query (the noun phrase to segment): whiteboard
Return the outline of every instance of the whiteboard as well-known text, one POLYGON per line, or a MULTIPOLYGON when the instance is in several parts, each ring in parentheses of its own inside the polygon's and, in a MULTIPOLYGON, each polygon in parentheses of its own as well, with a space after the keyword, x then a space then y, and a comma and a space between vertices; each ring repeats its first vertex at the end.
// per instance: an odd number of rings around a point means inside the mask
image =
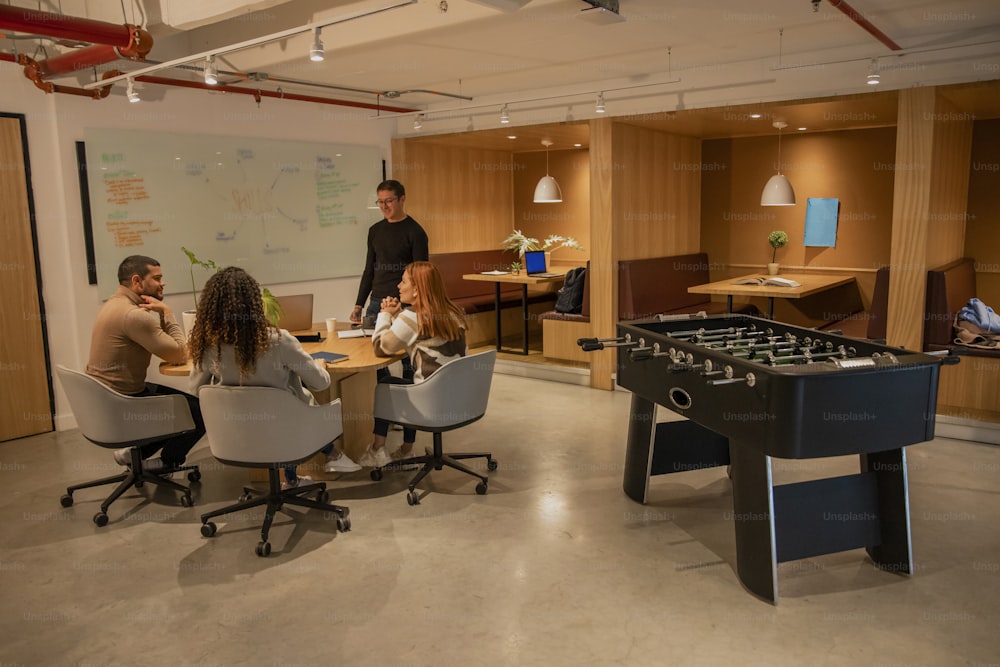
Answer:
MULTIPOLYGON (((375 188, 382 179, 381 154, 377 147, 225 136, 195 135, 92 128, 85 129, 87 175, 99 293, 106 299, 117 287, 117 267, 127 255, 147 255, 162 263, 168 293, 191 292, 191 265, 181 248, 186 247, 202 260, 243 267, 263 285, 358 275, 364 268, 368 227, 382 216, 374 208, 375 188)), ((194 269, 195 289, 200 290, 210 275, 198 266, 194 269)))

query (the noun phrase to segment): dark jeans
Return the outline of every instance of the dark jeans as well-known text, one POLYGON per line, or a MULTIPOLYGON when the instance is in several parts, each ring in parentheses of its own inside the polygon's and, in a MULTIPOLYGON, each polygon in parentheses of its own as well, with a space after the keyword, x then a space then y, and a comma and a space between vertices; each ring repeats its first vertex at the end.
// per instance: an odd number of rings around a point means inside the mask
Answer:
POLYGON ((147 459, 160 450, 162 459, 165 464, 171 466, 179 466, 183 464, 187 454, 205 434, 205 427, 200 408, 200 403, 197 397, 177 389, 167 386, 147 383, 144 391, 134 395, 138 396, 175 395, 183 396, 187 401, 195 427, 192 431, 141 446, 140 451, 142 459, 147 459))
MULTIPOLYGON (((381 298, 377 299, 373 295, 370 299, 367 309, 364 314, 363 323, 366 319, 373 323, 381 309, 381 298)), ((402 374, 404 379, 409 379, 411 384, 414 376, 414 370, 410 359, 408 356, 401 360, 402 366, 402 374)), ((386 368, 381 368, 377 370, 377 377, 380 382, 387 377, 391 377, 390 371, 386 368)))
MULTIPOLYGON (((377 378, 379 383, 388 384, 398 384, 413 385, 412 374, 410 378, 401 378, 393 376, 387 374, 386 376, 377 378)), ((390 425, 389 421, 375 417, 374 423, 373 433, 383 437, 387 436, 390 425)), ((415 429, 403 427, 403 439, 405 443, 411 443, 415 442, 416 433, 415 429)))

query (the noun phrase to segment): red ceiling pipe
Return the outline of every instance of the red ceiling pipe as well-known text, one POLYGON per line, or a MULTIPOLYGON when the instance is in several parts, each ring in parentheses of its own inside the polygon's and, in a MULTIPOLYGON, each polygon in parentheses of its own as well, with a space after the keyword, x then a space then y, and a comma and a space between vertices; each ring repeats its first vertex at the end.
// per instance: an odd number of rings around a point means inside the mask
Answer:
MULTIPOLYGON (((19 54, 15 61, 24 66, 24 75, 40 89, 47 93, 61 93, 89 97, 96 100, 105 98, 109 95, 111 86, 105 86, 100 89, 89 90, 53 84, 42 80, 42 73, 38 63, 24 54, 19 54)), ((103 78, 107 78, 121 74, 117 70, 104 73, 103 78)))
POLYGON ((212 85, 196 81, 191 81, 144 75, 135 76, 134 81, 212 91, 252 95, 259 102, 262 97, 311 102, 391 112, 406 113, 418 110, 414 109, 388 106, 377 104, 319 97, 292 93, 243 88, 221 84, 212 85))
POLYGON ((0 28, 24 32, 40 34, 52 37, 125 47, 129 44, 134 27, 82 18, 70 17, 59 14, 14 7, 7 5, 0 5, 0 28))
POLYGON ((844 0, 828 0, 831 6, 840 10, 852 20, 872 35, 882 43, 894 51, 899 51, 903 48, 873 24, 865 18, 844 0))

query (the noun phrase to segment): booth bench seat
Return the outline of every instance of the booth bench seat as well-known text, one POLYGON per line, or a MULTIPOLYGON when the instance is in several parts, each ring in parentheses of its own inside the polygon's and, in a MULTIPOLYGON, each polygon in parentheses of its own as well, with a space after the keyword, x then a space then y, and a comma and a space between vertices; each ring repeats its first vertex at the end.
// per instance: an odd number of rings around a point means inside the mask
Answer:
POLYGON ((977 296, 975 262, 970 258, 962 258, 928 271, 925 302, 923 347, 925 351, 960 350, 964 356, 959 364, 942 366, 940 371, 937 412, 963 418, 1000 422, 1000 405, 997 398, 1000 394, 1000 351, 963 346, 954 343, 953 326, 957 313, 972 298, 977 296))
MULTIPOLYGON (((710 282, 708 258, 706 252, 681 255, 619 261, 618 300, 618 320, 623 321, 649 318, 661 314, 691 314, 703 311, 710 315, 726 313, 726 303, 705 300, 705 295, 687 293, 689 287, 710 282)), ((758 312, 755 306, 746 305, 736 311, 751 314, 758 312)))

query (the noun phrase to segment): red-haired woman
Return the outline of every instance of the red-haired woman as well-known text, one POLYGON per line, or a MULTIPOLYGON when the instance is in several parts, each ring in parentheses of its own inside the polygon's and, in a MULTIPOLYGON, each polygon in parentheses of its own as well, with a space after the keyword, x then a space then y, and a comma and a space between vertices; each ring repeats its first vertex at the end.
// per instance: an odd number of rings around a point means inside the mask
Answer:
MULTIPOLYGON (((414 369, 413 380, 392 376, 380 378, 380 382, 403 384, 419 383, 425 380, 444 364, 467 353, 465 317, 463 311, 448 298, 440 272, 431 262, 417 261, 408 265, 399 284, 400 299, 389 297, 383 299, 376 321, 373 343, 376 356, 390 356, 406 350, 414 369), (403 309, 400 302, 410 304, 408 308, 403 309)), ((358 463, 365 466, 382 467, 390 464, 392 459, 386 451, 385 444, 389 426, 388 421, 375 419, 373 441, 358 463)), ((416 433, 413 429, 404 428, 400 457, 411 455, 416 433)))

